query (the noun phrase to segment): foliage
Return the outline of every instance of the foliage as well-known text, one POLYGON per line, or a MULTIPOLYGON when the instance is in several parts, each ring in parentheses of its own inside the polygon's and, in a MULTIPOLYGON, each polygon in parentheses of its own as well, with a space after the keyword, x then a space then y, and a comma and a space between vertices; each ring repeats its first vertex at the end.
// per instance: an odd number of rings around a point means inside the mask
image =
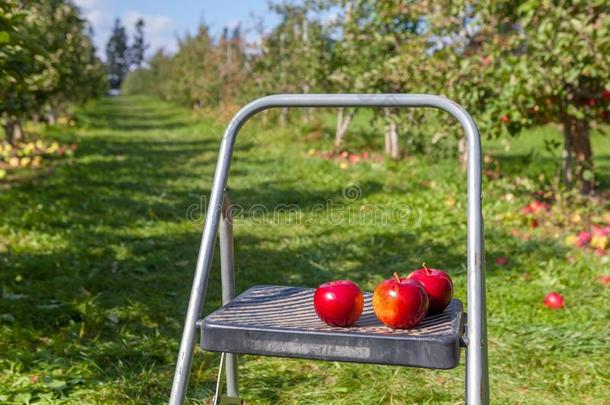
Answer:
POLYGON ((197 108, 217 106, 237 100, 247 100, 246 61, 244 43, 238 26, 230 34, 227 29, 219 41, 215 41, 209 33, 209 29, 203 22, 194 36, 188 35, 180 39, 180 49, 175 55, 169 56, 159 49, 150 60, 148 68, 136 70, 128 76, 123 90, 128 94, 154 94, 163 99, 197 108))
POLYGON ((144 33, 144 28, 145 24, 144 20, 140 18, 136 22, 135 27, 135 31, 132 44, 129 50, 129 57, 130 65, 136 68, 140 69, 144 60, 144 54, 148 46, 145 42, 144 33))
MULTIPOLYGON (((134 70, 128 74, 123 83, 121 89, 122 93, 128 95, 153 95, 162 99, 167 99, 167 84, 171 81, 168 79, 171 58, 161 49, 156 52, 148 61, 148 67, 134 70)), ((175 98, 173 101, 178 102, 175 98)))
POLYGON ((260 52, 254 59, 254 73, 261 92, 272 93, 307 93, 313 91, 320 91, 328 87, 328 79, 327 75, 332 56, 331 54, 333 42, 328 36, 327 27, 323 26, 314 16, 323 9, 316 3, 309 1, 301 5, 287 3, 275 4, 270 8, 280 17, 280 23, 269 33, 265 35, 262 41, 260 52))
POLYGON ((118 18, 115 20, 111 35, 106 46, 106 56, 108 67, 108 79, 110 88, 115 89, 119 89, 130 68, 129 50, 126 30, 118 18))
POLYGON ((95 55, 90 33, 77 8, 70 2, 62 0, 46 0, 34 2, 26 1, 8 0, 0 4, 0 17, 2 24, 0 31, 0 95, 0 110, 8 142, 17 142, 21 136, 21 122, 27 118, 38 118, 45 113, 48 121, 53 121, 58 113, 64 110, 67 102, 81 102, 104 92, 103 67, 95 55))
POLYGON ((548 122, 561 123, 564 129, 563 178, 568 185, 577 180, 581 189, 586 192, 594 188, 592 151, 589 136, 589 128, 596 128, 600 122, 607 122, 610 97, 610 10, 605 1, 571 1, 558 3, 544 0, 533 0, 514 4, 494 1, 478 2, 469 7, 466 2, 455 3, 449 8, 455 15, 453 27, 446 27, 437 35, 452 35, 453 41, 438 51, 446 79, 448 95, 475 112, 486 134, 517 133, 522 129, 548 122))
POLYGON ((119 17, 115 21, 111 36, 108 40, 106 47, 106 56, 108 67, 108 80, 110 88, 115 89, 120 89, 127 75, 132 68, 141 69, 144 61, 145 52, 148 47, 145 41, 144 32, 145 23, 143 19, 138 19, 134 26, 134 33, 131 46, 128 41, 126 28, 121 23, 119 17))

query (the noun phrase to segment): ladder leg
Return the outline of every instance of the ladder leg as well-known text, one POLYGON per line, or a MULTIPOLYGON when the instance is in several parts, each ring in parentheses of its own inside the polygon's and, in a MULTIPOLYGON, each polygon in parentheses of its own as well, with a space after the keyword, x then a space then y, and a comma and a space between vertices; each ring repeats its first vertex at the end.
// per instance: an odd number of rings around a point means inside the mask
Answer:
MULTIPOLYGON (((233 241, 233 219, 231 214, 230 205, 226 190, 225 190, 222 207, 221 216, 219 227, 220 256, 221 266, 222 296, 223 305, 229 302, 235 297, 235 283, 233 241)), ((238 363, 236 354, 227 353, 225 357, 227 391, 227 395, 231 397, 239 397, 238 380, 238 363)))
MULTIPOLYGON (((476 392, 472 392, 474 388, 473 389, 473 384, 470 383, 470 363, 471 363, 470 359, 470 355, 467 345, 464 351, 465 351, 465 379, 464 392, 465 396, 464 405, 472 405, 473 403, 471 397, 476 396, 476 392)), ((475 405, 479 404, 474 403, 475 405)))

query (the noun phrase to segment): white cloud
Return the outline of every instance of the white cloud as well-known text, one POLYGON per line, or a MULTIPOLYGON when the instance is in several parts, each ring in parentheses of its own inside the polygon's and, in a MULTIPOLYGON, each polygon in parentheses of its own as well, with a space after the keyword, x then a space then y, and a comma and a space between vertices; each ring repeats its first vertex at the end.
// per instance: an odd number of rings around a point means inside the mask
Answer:
POLYGON ((234 20, 230 20, 225 23, 224 26, 225 27, 230 31, 235 29, 236 28, 241 24, 239 20, 232 19, 234 20))
POLYGON ((81 10, 83 17, 88 20, 94 31, 94 43, 97 49, 98 56, 103 57, 106 41, 110 35, 113 19, 114 19, 112 13, 107 10, 107 7, 104 7, 101 0, 74 0, 74 2, 81 10))
POLYGON ((104 11, 97 9, 92 9, 84 12, 84 16, 90 23, 94 28, 99 28, 101 29, 109 27, 112 21, 112 16, 104 11))
POLYGON ((170 17, 162 15, 149 15, 143 14, 137 11, 128 11, 121 16, 121 20, 128 30, 128 32, 133 32, 133 28, 138 19, 143 19, 145 23, 144 29, 145 41, 150 45, 149 54, 160 48, 163 48, 170 53, 175 52, 177 48, 176 37, 176 31, 177 27, 175 21, 170 17))
POLYGON ((90 9, 98 6, 101 5, 99 0, 74 0, 75 4, 82 9, 90 9))
POLYGON ((94 28, 106 28, 112 21, 112 15, 105 10, 102 6, 100 0, 75 0, 74 2, 82 11, 83 15, 90 23, 94 28))
MULTIPOLYGON (((127 28, 130 39, 134 30, 134 26, 138 19, 142 18, 145 22, 144 33, 146 43, 150 45, 147 56, 153 53, 160 48, 164 48, 167 52, 172 53, 177 50, 176 36, 177 26, 173 19, 164 15, 148 15, 135 10, 125 12, 119 16, 123 25, 127 28)), ((104 5, 102 0, 74 0, 74 3, 81 9, 83 17, 86 18, 94 29, 94 42, 98 51, 98 55, 105 58, 105 47, 112 30, 114 22, 116 16, 111 9, 104 5)))

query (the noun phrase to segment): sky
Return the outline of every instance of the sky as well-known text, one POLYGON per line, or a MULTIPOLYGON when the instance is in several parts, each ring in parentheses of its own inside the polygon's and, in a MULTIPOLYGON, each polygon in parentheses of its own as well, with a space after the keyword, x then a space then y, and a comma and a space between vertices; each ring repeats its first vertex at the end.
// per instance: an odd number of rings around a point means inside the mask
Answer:
POLYGON ((212 34, 219 35, 225 26, 231 29, 240 24, 248 40, 255 40, 257 35, 253 29, 258 18, 262 19, 264 27, 267 31, 278 22, 278 18, 268 10, 267 0, 171 0, 73 0, 80 8, 84 17, 90 22, 94 30, 94 41, 98 51, 98 55, 105 59, 105 46, 110 34, 114 21, 118 17, 127 28, 128 34, 131 38, 134 24, 139 18, 143 18, 145 22, 145 38, 150 47, 147 52, 147 56, 151 55, 159 48, 163 48, 169 52, 174 52, 177 48, 177 36, 183 37, 186 32, 195 33, 200 21, 204 21, 210 26, 212 34))

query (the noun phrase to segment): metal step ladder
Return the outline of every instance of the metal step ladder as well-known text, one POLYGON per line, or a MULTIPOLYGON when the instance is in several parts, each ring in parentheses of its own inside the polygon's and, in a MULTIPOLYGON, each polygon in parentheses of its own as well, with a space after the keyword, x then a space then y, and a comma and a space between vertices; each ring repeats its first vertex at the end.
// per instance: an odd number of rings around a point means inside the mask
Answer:
MULTIPOLYGON (((462 347, 466 352, 465 402, 470 405, 489 404, 488 382, 484 266, 483 223, 481 207, 481 150, 479 133, 474 120, 461 106, 441 96, 421 94, 289 94, 263 97, 246 105, 233 117, 223 136, 206 217, 170 398, 170 405, 183 404, 187 388, 197 328, 201 331, 201 347, 208 351, 221 352, 226 372, 227 398, 238 398, 237 354, 247 354, 442 369, 449 369, 458 366, 462 347), (468 145, 467 186, 468 207, 467 260, 467 315, 460 300, 453 300, 443 313, 425 318, 415 329, 393 330, 379 323, 372 311, 370 294, 365 294, 365 309, 359 321, 351 328, 332 328, 320 321, 313 310, 312 299, 313 289, 287 286, 254 286, 235 298, 232 219, 226 188, 235 141, 239 130, 250 117, 263 110, 280 107, 431 107, 447 111, 460 122, 465 132, 468 145), (205 298, 217 232, 219 234, 223 307, 203 319, 199 319, 205 298)), ((217 395, 214 403, 222 403, 217 395)))

